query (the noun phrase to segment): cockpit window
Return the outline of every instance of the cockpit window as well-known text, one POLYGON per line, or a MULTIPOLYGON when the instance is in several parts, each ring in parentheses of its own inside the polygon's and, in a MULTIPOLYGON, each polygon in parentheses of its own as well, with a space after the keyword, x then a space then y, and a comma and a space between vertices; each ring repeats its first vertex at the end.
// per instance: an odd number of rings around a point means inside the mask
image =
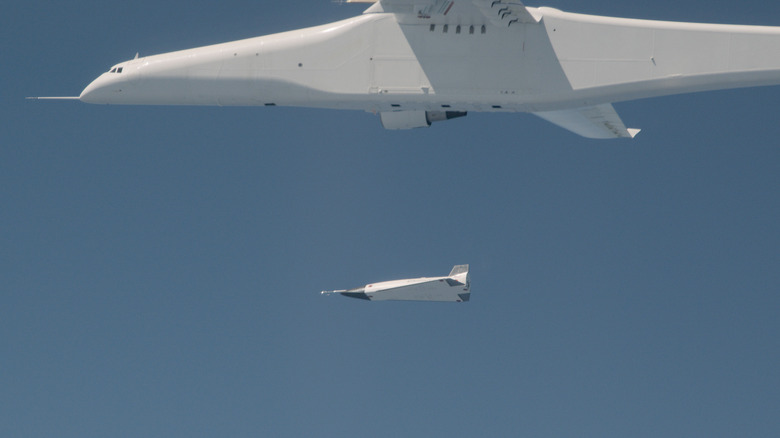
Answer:
POLYGON ((117 68, 116 67, 112 69, 111 68, 110 73, 116 73, 117 68))
POLYGON ((117 70, 117 73, 122 73, 123 69, 123 67, 119 67, 117 70))
POLYGON ((115 67, 111 69, 109 73, 122 73, 123 69, 123 67, 115 67))

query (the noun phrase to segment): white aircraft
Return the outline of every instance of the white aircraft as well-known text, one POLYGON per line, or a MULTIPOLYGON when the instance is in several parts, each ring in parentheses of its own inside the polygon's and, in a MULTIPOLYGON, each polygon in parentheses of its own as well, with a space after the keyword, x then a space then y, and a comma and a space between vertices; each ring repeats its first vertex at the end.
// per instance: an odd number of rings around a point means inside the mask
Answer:
POLYGON ((470 292, 469 265, 455 265, 448 276, 440 277, 428 277, 398 280, 369 284, 364 287, 346 290, 322 291, 321 294, 340 294, 348 297, 376 301, 388 300, 411 301, 426 301, 459 302, 470 301, 470 292))
POLYGON ((516 0, 346 0, 350 2, 374 3, 361 16, 321 26, 152 56, 138 57, 115 65, 91 83, 75 100, 101 104, 294 106, 358 110, 378 113, 385 129, 404 129, 429 126, 433 122, 464 116, 469 111, 531 113, 582 136, 593 138, 633 137, 639 130, 626 128, 610 103, 635 99, 699 91, 780 84, 780 27, 679 23, 582 15, 545 7, 531 8, 516 0))

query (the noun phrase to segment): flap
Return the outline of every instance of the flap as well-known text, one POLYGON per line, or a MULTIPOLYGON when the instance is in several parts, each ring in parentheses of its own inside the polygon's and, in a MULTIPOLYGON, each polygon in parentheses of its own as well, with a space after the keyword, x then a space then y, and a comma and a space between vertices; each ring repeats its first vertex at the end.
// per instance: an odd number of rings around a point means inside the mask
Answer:
POLYGON ((554 124, 586 138, 599 139, 622 138, 632 138, 641 130, 637 129, 627 129, 611 104, 598 105, 569 110, 538 112, 534 114, 554 124))

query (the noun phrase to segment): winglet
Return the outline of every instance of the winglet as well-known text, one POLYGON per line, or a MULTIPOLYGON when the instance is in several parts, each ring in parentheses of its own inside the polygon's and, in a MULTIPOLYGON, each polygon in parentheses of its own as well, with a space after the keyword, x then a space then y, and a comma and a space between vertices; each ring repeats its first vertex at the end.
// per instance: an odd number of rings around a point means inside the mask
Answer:
POLYGON ((630 136, 630 138, 634 138, 641 130, 642 129, 631 128, 627 128, 627 131, 630 136))

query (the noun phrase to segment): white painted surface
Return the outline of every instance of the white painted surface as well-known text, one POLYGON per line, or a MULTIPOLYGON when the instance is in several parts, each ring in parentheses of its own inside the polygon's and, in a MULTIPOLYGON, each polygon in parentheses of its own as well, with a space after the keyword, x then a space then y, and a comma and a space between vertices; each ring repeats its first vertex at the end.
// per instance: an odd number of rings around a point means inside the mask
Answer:
POLYGON ((343 294, 372 301, 424 301, 457 302, 468 301, 470 297, 470 281, 468 265, 456 265, 448 276, 436 277, 425 277, 409 279, 394 280, 369 284, 357 289, 330 291, 323 291, 322 294, 343 294))
MULTIPOLYGON (((384 0, 370 7, 364 15, 317 27, 130 60, 116 65, 123 73, 103 73, 80 94, 83 102, 108 104, 298 106, 369 111, 382 113, 410 111, 407 115, 393 114, 389 118, 411 120, 422 111, 487 111, 532 112, 571 131, 594 138, 632 137, 609 103, 633 99, 707 90, 780 84, 780 28, 770 27, 680 23, 614 18, 568 13, 549 8, 529 8, 480 0, 435 0, 426 1, 384 0), (507 19, 495 19, 498 10, 507 19)), ((392 128, 424 126, 411 123, 386 123, 392 128)))

